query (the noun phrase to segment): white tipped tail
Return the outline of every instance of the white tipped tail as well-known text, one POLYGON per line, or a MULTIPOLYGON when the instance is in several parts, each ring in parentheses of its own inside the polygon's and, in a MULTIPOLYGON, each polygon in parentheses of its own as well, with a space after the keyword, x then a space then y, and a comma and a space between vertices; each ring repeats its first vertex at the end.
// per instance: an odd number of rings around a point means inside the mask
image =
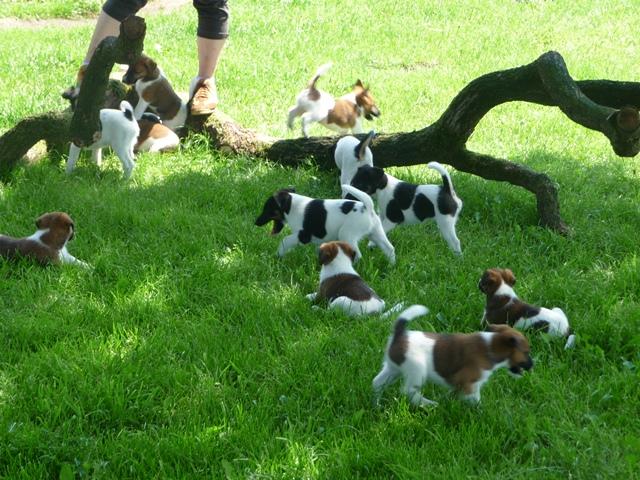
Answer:
POLYGON ((319 78, 327 73, 332 66, 332 62, 328 62, 320 66, 317 70, 315 74, 311 79, 309 82, 309 88, 315 88, 315 84, 319 78))
POLYGON ((449 191, 452 196, 457 196, 453 187, 453 184, 451 180, 450 176, 448 172, 440 163, 434 161, 427 164, 428 167, 437 171, 441 174, 443 182, 445 189, 449 191))
POLYGON ((134 112, 133 108, 129 102, 125 100, 123 100, 120 104, 120 110, 122 111, 126 118, 133 122, 134 119, 134 112))
POLYGON ((399 316, 398 320, 410 321, 417 317, 425 315, 430 311, 426 306, 422 305, 412 305, 412 306, 403 311, 399 316))
POLYGON ((350 185, 344 184, 341 186, 343 194, 347 193, 352 195, 364 204, 365 208, 369 211, 371 215, 376 215, 374 205, 372 200, 370 196, 364 192, 350 185))

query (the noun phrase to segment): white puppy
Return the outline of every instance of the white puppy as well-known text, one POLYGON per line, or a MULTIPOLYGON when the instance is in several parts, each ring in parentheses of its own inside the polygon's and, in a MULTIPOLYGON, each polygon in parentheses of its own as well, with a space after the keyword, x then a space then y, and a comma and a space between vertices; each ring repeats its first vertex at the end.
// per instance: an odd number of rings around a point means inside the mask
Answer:
POLYGON ((335 100, 330 94, 316 88, 316 83, 319 78, 326 73, 331 66, 331 62, 320 67, 310 81, 307 88, 300 93, 296 99, 296 105, 289 109, 287 127, 292 130, 295 117, 301 117, 303 135, 307 138, 309 125, 314 122, 318 122, 330 129, 342 133, 346 133, 350 130, 354 133, 362 133, 362 117, 371 120, 381 114, 369 90, 358 79, 351 92, 335 100))
POLYGON ((274 221, 272 235, 279 233, 287 223, 293 232, 282 240, 277 255, 282 256, 296 245, 312 243, 317 244, 333 240, 341 240, 347 242, 356 253, 356 260, 362 257, 357 243, 364 237, 368 237, 373 243, 380 247, 391 263, 395 263, 395 250, 387 238, 379 219, 375 212, 373 202, 368 195, 348 185, 341 187, 360 201, 337 199, 315 199, 297 194, 291 189, 279 190, 266 201, 262 212, 255 222, 256 226, 262 226, 270 221, 274 221))
POLYGON ((334 152, 334 159, 337 167, 340 171, 340 185, 350 185, 354 176, 360 167, 367 165, 373 167, 373 155, 370 146, 372 140, 376 133, 373 130, 361 141, 352 136, 346 136, 339 139, 334 152))
POLYGON ((528 341, 521 333, 505 325, 489 325, 491 331, 468 334, 445 334, 407 330, 406 326, 411 319, 428 313, 428 309, 421 305, 413 305, 401 313, 394 327, 394 331, 387 344, 382 369, 373 380, 374 398, 376 406, 383 389, 401 376, 404 378, 403 391, 414 406, 436 405, 435 402, 424 397, 421 392, 422 385, 428 381, 457 390, 468 401, 475 403, 480 402, 480 389, 494 371, 500 368, 508 368, 513 375, 520 376, 523 370, 530 370, 533 365, 528 341))
MULTIPOLYGON (((112 148, 122 163, 125 178, 129 178, 135 166, 133 149, 140 131, 138 124, 134 117, 132 106, 126 101, 121 101, 120 110, 112 109, 101 109, 99 114, 102 130, 96 134, 97 140, 86 148, 92 150, 92 158, 99 167, 102 160, 102 148, 108 146, 112 148)), ((65 173, 69 174, 73 171, 81 150, 82 149, 71 142, 65 173)))
POLYGON ((455 254, 461 254, 461 247, 455 228, 463 203, 454 190, 452 182, 448 172, 442 165, 436 162, 431 162, 426 165, 441 174, 443 185, 417 185, 404 182, 386 173, 381 168, 365 165, 360 167, 351 181, 351 185, 373 196, 377 196, 382 224, 386 234, 397 225, 404 224, 410 225, 420 223, 428 219, 435 219, 441 234, 455 254))

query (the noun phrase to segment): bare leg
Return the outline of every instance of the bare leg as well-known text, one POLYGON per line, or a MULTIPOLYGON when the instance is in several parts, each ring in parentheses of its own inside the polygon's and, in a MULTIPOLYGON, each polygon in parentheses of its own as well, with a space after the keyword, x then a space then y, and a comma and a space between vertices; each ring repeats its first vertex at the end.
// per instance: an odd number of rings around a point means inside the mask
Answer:
POLYGON ((118 36, 119 32, 120 22, 107 14, 103 11, 101 11, 98 18, 83 64, 88 64, 96 48, 103 39, 109 36, 118 36))
POLYGON ((197 43, 199 66, 198 77, 204 79, 212 77, 215 73, 219 58, 224 46, 226 39, 212 39, 200 37, 197 37, 197 43))

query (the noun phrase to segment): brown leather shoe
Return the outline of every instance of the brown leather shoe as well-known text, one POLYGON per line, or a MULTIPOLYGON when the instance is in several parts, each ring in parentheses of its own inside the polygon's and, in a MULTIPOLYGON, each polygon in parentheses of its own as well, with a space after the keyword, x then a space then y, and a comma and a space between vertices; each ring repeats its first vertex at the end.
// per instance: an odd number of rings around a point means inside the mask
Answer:
POLYGON ((194 92, 191 105, 191 113, 193 116, 206 115, 212 114, 218 104, 218 98, 216 86, 214 77, 207 79, 202 79, 197 81, 194 88, 194 92))

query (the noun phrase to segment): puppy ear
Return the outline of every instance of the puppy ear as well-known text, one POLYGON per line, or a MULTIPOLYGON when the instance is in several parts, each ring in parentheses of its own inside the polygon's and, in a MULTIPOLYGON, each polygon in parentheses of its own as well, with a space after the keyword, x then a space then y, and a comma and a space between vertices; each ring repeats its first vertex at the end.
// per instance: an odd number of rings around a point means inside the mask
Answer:
POLYGON ((513 287, 515 285, 516 281, 515 275, 513 273, 510 269, 503 269, 501 273, 501 275, 505 282, 509 285, 513 287))
POLYGON ((354 262, 356 257, 356 253, 354 249, 351 246, 351 245, 345 242, 339 242, 339 246, 343 251, 346 255, 350 257, 352 263, 354 262))
POLYGON ((372 172, 374 183, 376 187, 381 189, 385 187, 387 182, 385 173, 383 169, 379 167, 373 167, 372 172))
POLYGON ((334 242, 327 242, 329 243, 324 243, 320 246, 319 253, 319 263, 322 265, 326 265, 330 263, 336 256, 338 252, 338 245, 334 242))
POLYGON ((486 331, 497 333, 499 333, 504 332, 504 331, 509 329, 510 328, 506 325, 502 324, 490 324, 486 326, 486 331))
POLYGON ((357 79, 357 80, 354 86, 363 88, 363 89, 365 88, 363 84, 360 79, 357 79))
POLYGON ((485 294, 490 295, 495 291, 498 285, 496 284, 495 273, 492 269, 487 269, 483 274, 478 284, 478 288, 485 294))
POLYGON ((359 144, 357 148, 357 155, 359 161, 363 161, 365 157, 366 151, 375 135, 375 131, 371 130, 368 134, 359 144))
POLYGON ((37 218, 35 223, 37 228, 38 229, 42 230, 43 229, 49 228, 51 224, 51 215, 47 213, 44 214, 37 218))
POLYGON ((281 190, 276 193, 274 197, 276 202, 278 206, 283 212, 288 213, 290 209, 291 203, 291 195, 289 190, 281 190))

